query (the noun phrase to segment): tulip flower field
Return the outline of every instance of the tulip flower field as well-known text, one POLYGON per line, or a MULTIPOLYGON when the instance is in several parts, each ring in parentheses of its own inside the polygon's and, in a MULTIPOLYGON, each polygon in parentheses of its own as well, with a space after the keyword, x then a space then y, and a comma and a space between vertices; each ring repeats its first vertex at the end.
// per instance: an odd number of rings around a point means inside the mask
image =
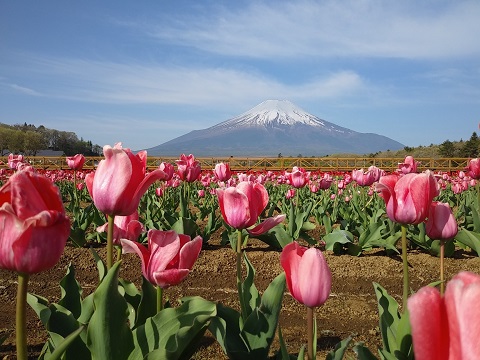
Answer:
POLYGON ((480 292, 480 160, 472 159, 464 171, 444 174, 433 170, 417 172, 417 161, 409 155, 394 173, 374 167, 347 172, 309 172, 297 166, 287 171, 239 173, 232 171, 226 162, 209 169, 201 168, 193 155, 181 155, 175 163, 163 163, 154 171, 146 171, 146 151, 135 154, 118 144, 104 147, 104 158, 94 171, 82 169, 84 160, 81 154, 67 159, 69 171, 46 171, 33 168, 20 157, 10 156, 9 169, 0 171, 0 359, 255 359, 476 359, 480 353, 480 342, 475 338, 480 324, 476 303, 480 292))

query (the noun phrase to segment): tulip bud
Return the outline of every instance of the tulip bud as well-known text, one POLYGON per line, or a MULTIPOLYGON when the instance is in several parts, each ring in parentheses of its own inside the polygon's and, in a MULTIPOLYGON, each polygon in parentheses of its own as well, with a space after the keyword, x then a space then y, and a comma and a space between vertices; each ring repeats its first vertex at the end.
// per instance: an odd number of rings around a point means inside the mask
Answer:
POLYGON ((454 238, 457 234, 458 230, 458 226, 456 220, 448 203, 432 202, 430 206, 428 218, 426 222, 426 231, 427 235, 430 239, 441 240, 450 240, 454 238))

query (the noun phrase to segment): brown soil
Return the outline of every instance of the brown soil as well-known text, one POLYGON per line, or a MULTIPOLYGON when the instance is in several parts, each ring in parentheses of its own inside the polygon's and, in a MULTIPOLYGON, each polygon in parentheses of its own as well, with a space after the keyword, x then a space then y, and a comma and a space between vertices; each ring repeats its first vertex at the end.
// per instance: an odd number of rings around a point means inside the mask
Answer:
MULTIPOLYGON (((318 359, 324 359, 326 355, 340 340, 352 335, 353 343, 363 341, 375 354, 381 342, 378 326, 378 310, 372 282, 378 282, 400 302, 402 287, 402 268, 400 256, 387 256, 384 251, 376 250, 357 257, 346 255, 337 256, 326 250, 326 258, 333 275, 331 296, 324 305, 316 310, 318 330, 318 359)), ((234 308, 238 307, 235 274, 235 254, 229 246, 221 246, 212 239, 202 252, 187 280, 179 286, 168 289, 165 293, 173 303, 182 296, 198 295, 234 308)), ((59 281, 64 275, 69 262, 75 265, 77 279, 83 288, 85 296, 96 288, 98 281, 97 269, 89 249, 67 247, 59 263, 50 271, 30 276, 29 292, 47 297, 51 301, 57 301, 60 295, 59 281)), ((12 333, 0 348, 0 359, 15 359, 15 304, 17 275, 11 272, 0 270, 0 334, 12 333)), ((287 293, 284 298, 280 324, 290 354, 296 354, 306 340, 305 323, 306 308, 298 303, 287 293)), ((282 271, 279 261, 280 252, 273 250, 260 241, 249 240, 247 254, 256 270, 256 287, 263 292, 272 279, 282 271)), ((416 291, 421 287, 438 280, 439 258, 411 250, 408 255, 412 291, 416 291)), ((480 258, 458 249, 454 258, 446 259, 445 267, 447 280, 460 271, 467 270, 480 273, 480 258)), ((30 358, 36 359, 46 339, 46 332, 34 312, 28 308, 28 343, 30 358)), ((211 334, 207 331, 201 346, 195 354, 194 359, 227 359, 211 334)), ((140 261, 135 254, 127 254, 124 259, 120 276, 131 281, 139 282, 141 275, 140 261)), ((280 348, 276 339, 272 346, 272 355, 280 348)), ((100 255, 105 258, 105 248, 98 248, 100 255)))

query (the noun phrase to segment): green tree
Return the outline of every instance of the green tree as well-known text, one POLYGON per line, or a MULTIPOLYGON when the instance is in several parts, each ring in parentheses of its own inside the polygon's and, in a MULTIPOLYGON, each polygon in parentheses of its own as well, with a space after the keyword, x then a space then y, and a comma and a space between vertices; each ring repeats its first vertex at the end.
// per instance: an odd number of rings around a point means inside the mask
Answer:
POLYGON ((34 131, 26 131, 24 134, 24 151, 26 155, 30 155, 35 156, 39 150, 45 149, 46 145, 46 142, 44 137, 41 133, 34 131))
POLYGON ((461 156, 466 157, 474 158, 478 156, 479 151, 480 141, 478 137, 476 132, 473 132, 469 140, 465 142, 461 150, 461 156))
POLYGON ((439 147, 439 153, 441 157, 449 158, 454 157, 455 157, 456 150, 454 145, 451 141, 447 140, 446 139, 439 147))

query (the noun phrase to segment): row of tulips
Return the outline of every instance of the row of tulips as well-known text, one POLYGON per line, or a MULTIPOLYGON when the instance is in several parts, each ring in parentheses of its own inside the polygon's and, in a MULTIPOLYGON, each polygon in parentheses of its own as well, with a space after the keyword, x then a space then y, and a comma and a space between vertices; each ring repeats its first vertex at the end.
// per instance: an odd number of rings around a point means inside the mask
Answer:
MULTIPOLYGON (((212 174, 203 174, 193 155, 183 156, 178 160, 176 174, 172 164, 161 164, 158 170, 146 174, 146 152, 134 153, 118 145, 104 147, 104 158, 95 171, 82 176, 82 155, 66 159, 73 170, 74 190, 71 194, 74 216, 79 212, 84 182, 96 209, 107 217, 107 223, 97 229, 107 233, 107 254, 104 278, 92 298, 79 299, 81 311, 73 319, 76 326, 71 333, 64 334, 61 347, 53 337, 46 348, 49 355, 61 357, 68 345, 75 344, 92 358, 133 359, 162 354, 167 358, 182 358, 190 355, 191 346, 162 350, 160 344, 145 344, 140 337, 148 331, 160 331, 163 321, 176 321, 179 327, 187 316, 195 319, 185 332, 182 343, 189 344, 208 328, 214 334, 228 356, 232 358, 266 358, 276 330, 285 281, 292 296, 307 307, 308 338, 307 355, 311 360, 315 355, 313 309, 326 301, 330 293, 331 275, 321 251, 316 246, 304 247, 295 242, 302 234, 307 241, 312 208, 316 206, 323 215, 322 220, 325 229, 329 227, 325 216, 334 218, 342 199, 344 205, 355 202, 360 214, 367 214, 367 205, 376 199, 377 192, 385 203, 387 218, 401 227, 404 280, 403 312, 398 321, 409 327, 407 310, 420 304, 439 308, 439 317, 424 319, 421 312, 410 310, 414 352, 418 358, 438 358, 439 354, 447 354, 445 358, 468 358, 478 350, 467 337, 478 318, 461 317, 457 310, 444 310, 443 290, 422 290, 407 300, 409 292, 407 252, 407 229, 424 223, 428 237, 440 241, 440 256, 443 257, 445 242, 457 236, 457 222, 448 202, 434 201, 443 188, 453 192, 453 181, 471 184, 480 176, 478 161, 474 159, 465 173, 459 173, 453 180, 446 174, 434 176, 432 172, 417 174, 415 159, 407 157, 397 173, 388 175, 375 167, 334 178, 329 174, 311 174, 300 168, 281 174, 237 174, 234 178, 227 164, 218 164, 212 174), (207 193, 216 199, 226 228, 226 235, 237 255, 237 282, 240 312, 200 298, 184 299, 186 306, 180 309, 164 308, 163 289, 176 285, 187 276, 201 250, 202 238, 182 234, 170 229, 150 228, 147 233, 147 246, 136 241, 146 227, 139 221, 138 209, 149 205, 144 195, 155 183, 158 206, 170 190, 179 187, 178 205, 180 216, 174 223, 165 221, 171 228, 186 230, 196 211, 190 208, 192 198, 200 207, 207 193), (126 290, 130 286, 117 277, 121 262, 113 262, 114 245, 124 253, 134 252, 140 255, 145 282, 140 295, 143 308, 137 303, 135 318, 114 321, 120 328, 100 326, 111 320, 105 298, 117 302, 112 308, 121 310, 133 304, 112 289, 112 284, 119 283, 126 290), (274 238, 283 249, 280 261, 286 273, 278 275, 261 297, 250 275, 254 270, 243 249, 249 236, 274 238), (430 344, 445 344, 445 332, 428 332, 440 323, 448 329, 448 350, 441 352, 430 344), (285 188, 292 190, 285 200, 278 194, 269 197, 269 191, 285 188), (156 287, 155 309, 147 305, 147 292, 151 293, 156 287), (267 330, 257 328, 260 314, 266 318, 267 330), (330 189, 335 181, 335 188, 329 196, 317 196, 318 191, 330 189), (193 194, 194 184, 204 186, 193 194), (289 236, 280 239, 281 229, 289 236), (248 275, 243 279, 243 262, 248 275), (258 219, 266 214, 267 218, 258 224, 258 219), (123 339, 121 348, 113 345, 123 339), (99 339, 109 342, 99 345, 99 339), (283 226, 287 215, 288 225, 283 226)), ((47 177, 38 173, 20 160, 11 165, 16 171, 0 189, 1 249, 0 267, 19 273, 19 294, 17 312, 17 346, 19 359, 26 359, 24 325, 28 275, 51 268, 59 259, 70 233, 70 221, 66 214, 59 191, 47 177)), ((480 281, 477 275, 464 273, 455 278, 455 291, 448 286, 444 296, 456 291, 450 304, 471 299, 463 299, 463 293, 471 292, 480 281)), ((478 216, 478 202, 462 212, 457 209, 467 228, 470 214, 478 216)), ((360 236, 372 228, 372 219, 378 220, 380 212, 375 210, 371 218, 358 215, 365 226, 360 236)), ((162 339, 178 338, 178 328, 173 327, 171 334, 165 330, 162 339)), ((29 302, 40 313, 42 306, 37 299, 29 302)), ((332 356, 340 356, 347 345, 346 341, 332 356)), ((210 216, 215 213, 215 204, 207 206, 210 216)), ((390 347, 386 346, 380 353, 384 359, 390 347)), ((405 354, 406 359, 414 355, 410 348, 405 354)), ((342 212, 343 219, 352 217, 342 212)), ((285 357, 285 343, 281 350, 285 357)))

